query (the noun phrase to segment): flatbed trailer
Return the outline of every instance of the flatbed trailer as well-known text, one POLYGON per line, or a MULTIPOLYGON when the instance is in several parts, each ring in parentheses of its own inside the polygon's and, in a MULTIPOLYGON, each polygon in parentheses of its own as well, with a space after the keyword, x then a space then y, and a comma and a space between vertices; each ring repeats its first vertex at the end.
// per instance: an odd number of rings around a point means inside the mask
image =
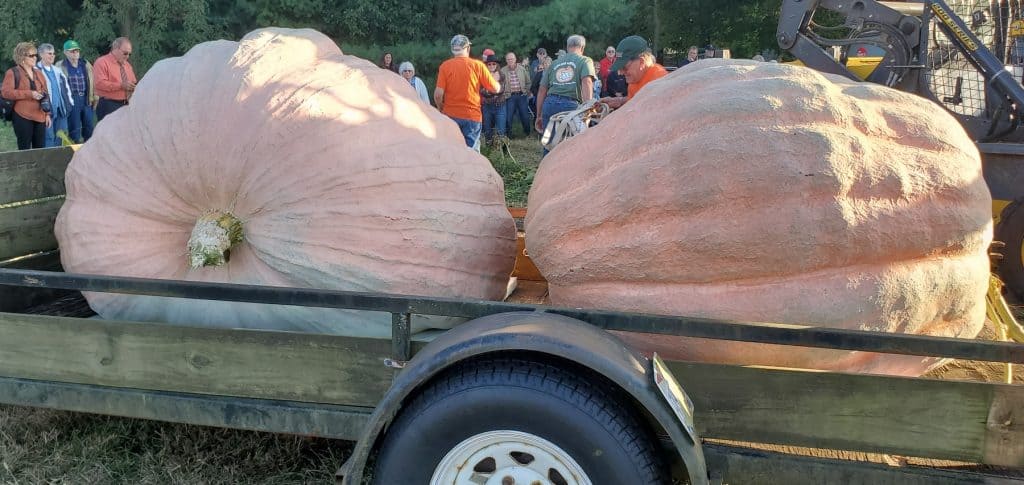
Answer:
MULTIPOLYGON (((338 471, 344 483, 379 483, 391 470, 422 467, 448 478, 434 454, 468 460, 482 450, 424 449, 428 437, 464 434, 467 427, 513 442, 528 428, 519 444, 541 453, 545 441, 554 444, 553 459, 607 467, 621 459, 611 448, 583 457, 561 441, 560 431, 600 413, 585 405, 545 406, 511 400, 512 387, 492 384, 488 406, 457 403, 458 425, 426 433, 412 411, 446 386, 480 377, 479 369, 502 370, 513 376, 556 376, 573 389, 589 389, 590 397, 616 404, 611 411, 635 420, 637 436, 657 452, 658 476, 689 483, 1024 483, 1024 387, 1014 384, 954 381, 672 361, 638 354, 606 331, 610 330, 1024 364, 1024 345, 762 323, 752 323, 555 307, 533 304, 68 274, 61 272, 52 226, 63 195, 63 174, 73 148, 0 153, 0 280, 0 403, 184 423, 357 441, 352 457, 338 471), (28 313, 31 307, 83 291, 108 292, 379 311, 393 314, 390 340, 263 330, 207 328, 28 313), (957 462, 940 466, 896 465, 793 452, 793 447, 881 454, 957 462), (412 313, 464 317, 470 321, 448 331, 411 335, 408 323, 412 313), (567 421, 529 423, 549 410, 567 421)), ((584 476, 565 479, 563 483, 616 483, 581 464, 584 476)), ((482 470, 476 478, 502 480, 501 473, 523 477, 499 460, 495 470, 482 470)))

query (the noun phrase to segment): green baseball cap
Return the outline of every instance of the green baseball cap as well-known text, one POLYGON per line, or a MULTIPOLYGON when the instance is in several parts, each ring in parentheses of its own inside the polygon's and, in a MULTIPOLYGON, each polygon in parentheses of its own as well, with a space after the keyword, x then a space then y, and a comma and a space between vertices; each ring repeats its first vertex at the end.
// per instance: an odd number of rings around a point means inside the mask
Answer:
POLYGON ((80 46, 78 42, 74 40, 68 40, 64 43, 63 47, 63 51, 77 50, 81 50, 80 46))
POLYGON ((623 69, 627 63, 639 57, 642 53, 651 51, 648 42, 643 38, 635 35, 624 38, 618 45, 616 49, 618 57, 611 67, 611 71, 617 71, 623 69))

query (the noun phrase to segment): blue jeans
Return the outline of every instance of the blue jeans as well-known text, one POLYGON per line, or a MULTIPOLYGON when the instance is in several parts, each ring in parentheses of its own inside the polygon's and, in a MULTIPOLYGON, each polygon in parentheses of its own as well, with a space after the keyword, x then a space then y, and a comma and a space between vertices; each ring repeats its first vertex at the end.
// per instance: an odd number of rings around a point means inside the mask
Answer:
POLYGON ((78 144, 88 140, 92 135, 94 124, 94 112, 92 106, 87 102, 86 96, 73 96, 74 105, 70 111, 68 121, 69 137, 78 144))
POLYGON ((54 112, 51 113, 52 123, 50 127, 46 129, 45 142, 45 148, 61 146, 62 140, 57 137, 57 132, 60 131, 68 132, 68 118, 67 113, 65 110, 62 116, 54 112))
POLYGON ((463 135, 467 146, 479 152, 480 148, 479 141, 481 133, 481 122, 458 118, 450 117, 459 127, 463 135))
POLYGON ((497 130, 497 136, 506 136, 506 103, 499 104, 501 105, 489 104, 482 104, 483 124, 483 133, 486 140, 490 141, 494 138, 495 130, 497 130))
POLYGON ((531 134, 533 125, 532 114, 529 110, 529 103, 526 94, 514 94, 508 100, 506 104, 507 108, 507 133, 512 134, 512 126, 517 116, 520 121, 525 135, 528 136, 531 134))
MULTIPOLYGON (((542 108, 542 127, 546 130, 551 117, 556 114, 563 112, 575 110, 580 105, 575 99, 554 95, 550 95, 545 98, 542 108)), ((549 152, 545 148, 542 153, 545 155, 549 152)))

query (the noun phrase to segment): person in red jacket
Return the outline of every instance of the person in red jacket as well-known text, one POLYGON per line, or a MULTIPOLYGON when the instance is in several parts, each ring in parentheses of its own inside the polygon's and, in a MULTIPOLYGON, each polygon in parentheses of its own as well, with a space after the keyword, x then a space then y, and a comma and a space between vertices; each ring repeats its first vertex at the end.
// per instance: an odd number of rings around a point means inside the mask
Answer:
POLYGON ((608 46, 605 51, 606 55, 599 63, 599 72, 598 76, 601 82, 602 87, 607 85, 607 79, 610 73, 612 72, 611 67, 614 63, 617 57, 616 54, 616 47, 608 46))
POLYGON ((24 150, 45 147, 46 129, 52 125, 52 119, 49 112, 43 110, 44 102, 48 97, 46 77, 35 66, 39 56, 36 46, 30 42, 21 42, 14 48, 13 59, 16 65, 7 71, 0 86, 0 97, 14 101, 14 111, 12 117, 12 123, 19 150, 24 150))

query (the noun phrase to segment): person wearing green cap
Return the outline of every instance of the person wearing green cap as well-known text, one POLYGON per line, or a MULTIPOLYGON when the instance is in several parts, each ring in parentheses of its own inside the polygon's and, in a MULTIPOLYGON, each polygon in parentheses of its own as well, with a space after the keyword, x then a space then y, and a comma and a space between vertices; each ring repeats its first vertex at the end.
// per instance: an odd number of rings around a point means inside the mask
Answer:
POLYGON ((647 41, 639 36, 629 36, 620 41, 616 50, 618 57, 610 69, 620 73, 624 76, 627 83, 627 98, 615 98, 609 97, 599 100, 613 109, 619 108, 630 99, 647 84, 668 74, 667 70, 662 66, 657 64, 647 41))
POLYGON ((93 67, 88 61, 81 59, 81 47, 77 41, 68 39, 63 46, 63 52, 65 59, 58 62, 55 65, 63 71, 69 83, 73 102, 68 119, 68 126, 69 136, 75 143, 82 143, 91 137, 94 126, 94 107, 98 99, 95 95, 94 86, 93 67))

